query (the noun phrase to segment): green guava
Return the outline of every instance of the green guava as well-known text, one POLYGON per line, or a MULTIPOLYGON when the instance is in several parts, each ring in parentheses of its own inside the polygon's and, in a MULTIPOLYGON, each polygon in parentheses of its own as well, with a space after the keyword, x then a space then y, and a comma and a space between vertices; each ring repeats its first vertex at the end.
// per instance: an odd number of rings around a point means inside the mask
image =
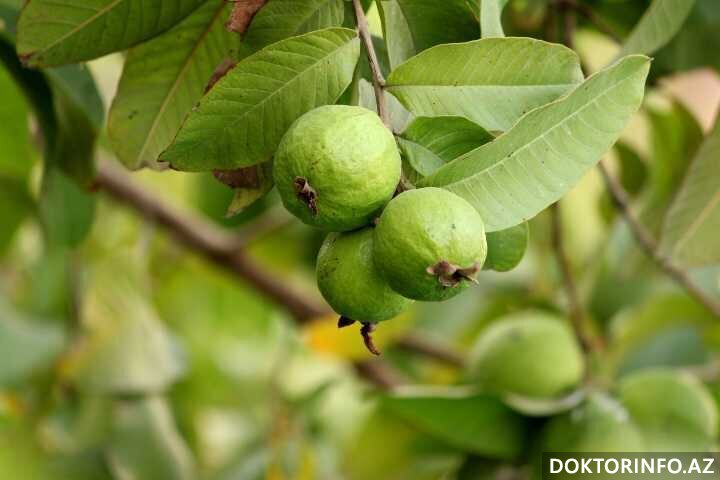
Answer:
POLYGON ((503 394, 511 394, 536 398, 550 398, 560 396, 579 384, 582 379, 585 367, 583 354, 573 332, 566 321, 553 315, 536 310, 509 315, 488 326, 481 334, 471 354, 471 376, 476 379, 483 388, 503 394))
POLYGON ((305 223, 329 231, 348 231, 370 224, 395 193, 401 174, 401 161, 393 135, 374 112, 357 106, 330 105, 317 108, 300 117, 289 129, 283 138, 275 155, 273 173, 276 186, 286 208, 305 223))
POLYGON ((641 429, 651 450, 664 451, 703 451, 712 445, 718 434, 718 410, 711 394, 701 382, 689 374, 668 369, 649 369, 628 375, 620 381, 618 393, 621 401, 641 429))
POLYGON ((644 450, 644 443, 641 433, 633 422, 630 415, 617 400, 603 394, 595 393, 588 398, 584 404, 565 414, 554 417, 546 426, 543 434, 542 447, 542 452, 639 452, 644 450))
POLYGON ((404 192, 393 199, 384 210, 376 226, 374 257, 377 266, 392 288, 403 296, 417 300, 430 301, 443 301, 456 295, 474 281, 486 258, 487 248, 484 224, 479 214, 468 202, 456 195, 443 189, 428 187, 404 192))
POLYGON ((337 313, 346 318, 366 323, 376 323, 396 316, 409 307, 412 301, 393 291, 377 270, 372 260, 373 242, 373 232, 371 227, 356 231, 344 233, 329 233, 318 254, 316 270, 318 287, 326 300, 337 313))

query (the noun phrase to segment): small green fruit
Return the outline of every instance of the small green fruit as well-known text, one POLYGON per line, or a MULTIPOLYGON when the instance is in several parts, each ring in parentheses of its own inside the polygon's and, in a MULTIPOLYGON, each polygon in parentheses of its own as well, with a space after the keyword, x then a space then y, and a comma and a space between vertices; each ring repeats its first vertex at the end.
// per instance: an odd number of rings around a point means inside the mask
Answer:
POLYGON ((393 135, 374 112, 360 107, 336 105, 318 107, 300 117, 289 129, 283 138, 274 157, 274 180, 285 207, 305 223, 329 231, 348 231, 370 224, 392 197, 400 178, 401 170, 401 161, 393 135))
POLYGON ((639 452, 644 450, 644 443, 641 434, 632 421, 628 412, 615 400, 610 397, 600 394, 594 394, 587 399, 585 403, 568 413, 555 417, 547 424, 543 437, 542 452, 639 452))
POLYGON ((317 280, 318 286, 325 299, 337 313, 350 319, 362 322, 378 322, 394 317, 409 307, 412 301, 403 297, 392 290, 376 269, 372 260, 373 240, 372 228, 366 228, 358 231, 346 233, 332 233, 328 235, 320 250, 317 261, 317 280))
POLYGON ((442 301, 457 295, 471 283, 482 267, 487 251, 484 224, 478 213, 468 202, 456 195, 440 188, 423 188, 404 192, 393 199, 384 210, 375 230, 375 262, 383 275, 394 290, 406 297, 426 301, 442 301))
POLYGON ((579 345, 571 329, 566 322, 559 318, 543 312, 524 312, 506 317, 489 326, 480 336, 472 354, 471 373, 484 388, 503 394, 511 394, 530 397, 547 398, 559 396, 577 385, 582 380, 584 369, 584 359, 579 345))
POLYGON ((667 369, 649 369, 628 376, 622 379, 619 388, 619 398, 640 427, 650 448, 659 451, 703 451, 712 445, 718 433, 718 411, 712 395, 703 384, 691 375, 667 369))

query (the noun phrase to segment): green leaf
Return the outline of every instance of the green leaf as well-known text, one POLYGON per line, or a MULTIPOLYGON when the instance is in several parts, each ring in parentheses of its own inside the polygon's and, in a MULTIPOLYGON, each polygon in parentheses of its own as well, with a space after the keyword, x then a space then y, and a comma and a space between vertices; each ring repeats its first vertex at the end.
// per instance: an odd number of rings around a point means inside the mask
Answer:
POLYGON ((162 392, 182 375, 185 365, 178 349, 148 300, 142 294, 134 279, 116 266, 92 277, 82 310, 84 324, 88 331, 78 344, 66 365, 66 375, 83 391, 105 394, 141 394, 162 392))
POLYGON ((255 180, 253 185, 245 186, 234 188, 234 196, 228 208, 226 216, 229 217, 237 215, 268 193, 274 187, 274 182, 272 172, 272 162, 268 161, 250 168, 254 169, 255 180))
POLYGON ((197 478, 195 462, 188 446, 178 431, 168 402, 161 397, 148 397, 139 399, 117 401, 114 408, 114 424, 107 452, 108 462, 115 478, 126 478, 136 480, 191 480, 197 478))
POLYGON ((436 0, 378 0, 376 3, 380 11, 382 26, 388 49, 390 64, 394 68, 424 50, 439 44, 463 42, 477 38, 478 25, 472 11, 464 0, 447 0, 440 2, 436 0))
POLYGON ((25 179, 32 166, 32 159, 28 128, 28 111, 25 101, 8 72, 0 65, 0 126, 0 153, 0 176, 18 179, 25 179))
POLYGON ((482 36, 484 38, 501 37, 505 36, 501 20, 503 7, 504 8, 509 0, 480 0, 480 16, 482 36))
POLYGON ((230 11, 230 4, 222 1, 209 0, 180 23, 161 35, 130 50, 126 58, 118 90, 109 114, 108 133, 114 150, 122 162, 128 167, 154 166, 160 153, 169 146, 186 116, 201 97, 215 69, 224 59, 247 55, 249 49, 241 46, 238 35, 227 31, 224 26, 230 11))
POLYGON ((174 142, 160 157, 160 161, 166 161, 179 170, 198 171, 217 169, 227 170, 253 165, 270 159, 283 135, 292 122, 304 113, 318 106, 334 103, 351 82, 359 54, 359 40, 355 32, 348 29, 332 28, 290 38, 274 44, 244 59, 216 84, 187 117, 174 142))
POLYGON ((681 264, 687 266, 698 266, 720 262, 720 242, 717 235, 720 230, 720 164, 720 121, 716 121, 715 127, 705 140, 692 163, 683 184, 672 205, 665 220, 662 237, 661 252, 681 264))
POLYGON ((35 67, 54 66, 88 60, 113 52, 125 49, 150 38, 167 29, 198 7, 203 0, 159 0, 148 3, 141 0, 31 0, 23 10, 18 23, 18 53, 28 65, 35 67))
POLYGON ((55 167, 48 166, 44 174, 39 203, 39 212, 45 235, 46 242, 54 246, 74 247, 80 244, 91 230, 94 220, 96 205, 96 197, 90 193, 83 190, 64 173, 55 167))
POLYGON ((625 42, 619 56, 623 56, 636 53, 650 55, 670 41, 680 29, 693 8, 695 0, 654 0, 625 42))
MULTIPOLYGON (((391 127, 394 132, 399 132, 404 130, 413 117, 412 115, 393 95, 386 92, 385 95, 387 109, 389 112, 391 127)), ((359 94, 358 104, 363 107, 377 112, 377 106, 374 89, 371 82, 361 77, 358 84, 359 94)))
POLYGON ((527 111, 556 99, 580 83, 583 77, 577 55, 571 50, 563 46, 527 38, 490 38, 459 44, 436 46, 412 58, 392 72, 387 81, 388 91, 395 95, 412 113, 421 116, 456 115, 465 116, 489 131, 506 131, 527 111))
POLYGON ((480 213, 485 222, 487 231, 503 230, 531 218, 568 192, 615 142, 632 114, 639 108, 644 94, 644 84, 649 68, 649 58, 642 56, 628 56, 609 68, 594 75, 564 98, 529 112, 508 132, 495 140, 451 162, 421 182, 421 186, 438 186, 446 188, 469 201, 480 213))
POLYGON ((14 237, 15 233, 22 223, 36 208, 25 181, 0 177, 0 205, 2 205, 2 215, 0 215, 0 254, 4 252, 10 245, 14 237))
POLYGON ((529 227, 527 221, 507 229, 487 233, 488 254, 482 269, 506 272, 515 268, 523 258, 529 242, 529 227))
POLYGON ((523 446, 524 426, 522 419, 495 397, 461 390, 454 391, 449 388, 426 389, 414 388, 383 397, 383 406, 420 429, 459 448, 493 458, 512 459, 520 453, 523 446))
POLYGON ((478 125, 463 117, 445 116, 441 117, 417 117, 398 138, 398 144, 402 153, 412 168, 422 176, 429 176, 446 163, 492 140, 494 137, 478 125))
POLYGON ((0 298, 0 356, 3 360, 0 364, 0 387, 15 383, 40 370, 50 367, 64 348, 64 333, 59 325, 40 321, 17 312, 5 299, 0 298))
POLYGON ((345 18, 344 0, 270 0, 266 5, 262 7, 254 17, 243 39, 248 44, 254 48, 260 48, 287 38, 322 29, 342 26, 345 18))

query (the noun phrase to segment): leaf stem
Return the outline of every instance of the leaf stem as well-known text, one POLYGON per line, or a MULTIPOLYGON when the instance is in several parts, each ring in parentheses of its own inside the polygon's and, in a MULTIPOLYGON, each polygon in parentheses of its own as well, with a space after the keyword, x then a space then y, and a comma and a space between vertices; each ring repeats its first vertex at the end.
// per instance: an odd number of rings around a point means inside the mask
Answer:
POLYGON ((381 70, 379 61, 377 57, 369 30, 369 26, 360 0, 352 0, 355 12, 358 33, 365 47, 372 74, 372 81, 378 113, 384 124, 391 129, 390 117, 384 92, 385 80, 381 70))
POLYGON ((654 237, 642 224, 632 211, 628 194, 619 182, 612 176, 604 163, 600 160, 598 167, 607 188, 615 205, 629 226, 634 237, 641 248, 656 264, 666 274, 687 291, 688 294, 694 298, 715 316, 720 317, 720 304, 711 297, 690 278, 686 271, 676 265, 668 258, 660 254, 658 244, 654 237))

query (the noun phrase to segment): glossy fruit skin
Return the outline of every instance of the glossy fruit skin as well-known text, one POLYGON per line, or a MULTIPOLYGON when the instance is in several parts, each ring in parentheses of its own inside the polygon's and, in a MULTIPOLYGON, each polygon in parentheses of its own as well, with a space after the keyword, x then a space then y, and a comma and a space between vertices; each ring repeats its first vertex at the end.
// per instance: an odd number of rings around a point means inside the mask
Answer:
POLYGON ((487 249, 484 224, 479 214, 467 201, 448 191, 438 188, 431 187, 406 191, 394 198, 383 211, 375 230, 375 261, 380 271, 394 290, 406 297, 426 301, 443 301, 455 296, 465 289, 472 281, 461 277, 454 286, 446 286, 441 283, 438 276, 427 271, 442 260, 463 268, 475 268, 479 271, 486 257, 487 249))
POLYGON ((373 243, 373 229, 369 227, 358 231, 343 233, 330 233, 325 240, 318 255, 316 270, 318 287, 326 300, 337 313, 356 321, 373 323, 389 319, 396 316, 408 308, 413 302, 393 291, 377 270, 372 259, 373 243))
POLYGON ((554 398, 565 394, 581 382, 585 368, 584 357, 572 330, 565 320, 548 313, 536 311, 529 311, 510 315, 499 320, 489 326, 480 334, 471 356, 471 376, 476 379, 481 387, 502 394, 511 394, 536 398, 554 398))
POLYGON ((718 412, 716 404, 709 390, 696 378, 688 374, 668 369, 657 368, 643 370, 626 376, 620 382, 618 392, 619 399, 628 410, 644 434, 649 449, 659 451, 704 451, 713 445, 718 433, 718 412))
POLYGON ((317 108, 300 117, 289 129, 283 138, 275 155, 273 171, 275 184, 286 208, 305 223, 329 231, 348 231, 370 224, 392 197, 399 181, 401 172, 401 159, 393 136, 374 112, 360 107, 339 105, 330 105, 317 108), (307 198, 298 195, 298 179, 303 179, 312 190, 315 205, 310 205, 307 198))

